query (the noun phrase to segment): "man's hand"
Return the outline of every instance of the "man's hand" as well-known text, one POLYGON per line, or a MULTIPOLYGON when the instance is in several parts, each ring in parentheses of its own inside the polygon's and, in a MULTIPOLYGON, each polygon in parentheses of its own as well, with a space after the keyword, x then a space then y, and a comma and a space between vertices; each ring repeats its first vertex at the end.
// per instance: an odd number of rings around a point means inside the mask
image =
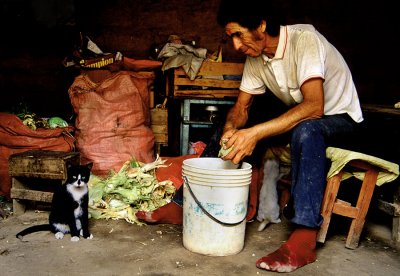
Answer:
POLYGON ((253 131, 252 128, 237 130, 246 125, 248 118, 248 113, 253 99, 253 95, 240 91, 238 98, 235 104, 231 109, 227 115, 227 119, 224 128, 220 143, 221 145, 225 146, 225 149, 229 149, 231 147, 235 144, 234 148, 225 156, 222 157, 222 159, 227 160, 232 160, 233 163, 237 164, 246 156, 251 154, 255 146, 255 140, 253 136, 253 143, 247 139, 251 137, 253 131), (248 144, 242 144, 244 140, 248 144))
POLYGON ((231 130, 227 132, 222 136, 221 141, 224 139, 228 139, 224 144, 227 150, 232 147, 232 150, 225 156, 221 158, 224 160, 231 160, 234 164, 238 164, 243 158, 252 154, 255 147, 258 141, 255 134, 253 128, 246 129, 236 130, 231 130))

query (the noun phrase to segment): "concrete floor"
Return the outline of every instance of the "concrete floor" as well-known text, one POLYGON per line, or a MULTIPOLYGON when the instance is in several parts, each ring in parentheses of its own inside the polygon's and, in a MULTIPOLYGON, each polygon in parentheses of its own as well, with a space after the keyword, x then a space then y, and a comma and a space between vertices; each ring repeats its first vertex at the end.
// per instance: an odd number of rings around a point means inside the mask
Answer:
MULTIPOLYGON (((91 221, 91 230, 94 236, 94 240, 82 240, 76 243, 70 242, 68 236, 61 240, 56 240, 52 234, 44 232, 32 234, 25 238, 25 243, 15 238, 15 233, 31 224, 38 224, 47 222, 48 213, 30 210, 20 216, 11 215, 4 219, 0 219, 0 275, 127 275, 272 275, 277 273, 263 271, 255 267, 256 260, 279 247, 291 231, 287 221, 269 226, 262 232, 258 232, 258 221, 247 223, 244 248, 240 253, 229 256, 218 257, 201 255, 187 250, 182 243, 182 226, 164 224, 140 226, 130 224, 124 221, 105 220, 91 221)), ((367 222, 359 246, 356 250, 345 249, 345 233, 348 227, 345 222, 338 220, 330 230, 325 244, 318 244, 317 261, 295 271, 290 275, 400 275, 400 257, 398 243, 391 242, 389 225, 367 222)))

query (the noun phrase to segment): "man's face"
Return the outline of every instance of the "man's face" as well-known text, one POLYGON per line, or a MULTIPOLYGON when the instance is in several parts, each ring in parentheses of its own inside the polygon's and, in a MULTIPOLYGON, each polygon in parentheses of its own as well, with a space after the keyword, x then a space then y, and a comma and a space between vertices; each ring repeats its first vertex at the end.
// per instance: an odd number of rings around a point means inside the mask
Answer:
POLYGON ((243 27, 237 23, 233 22, 232 23, 228 23, 225 27, 226 34, 232 38, 233 43, 235 50, 243 53, 248 56, 255 57, 260 56, 265 47, 265 38, 263 33, 257 30, 251 31, 247 28, 243 27))

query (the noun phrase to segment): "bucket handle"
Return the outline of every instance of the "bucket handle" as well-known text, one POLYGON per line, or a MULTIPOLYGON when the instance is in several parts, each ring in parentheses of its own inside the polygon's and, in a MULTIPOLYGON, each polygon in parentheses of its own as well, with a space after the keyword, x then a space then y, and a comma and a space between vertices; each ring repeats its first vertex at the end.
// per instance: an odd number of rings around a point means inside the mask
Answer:
POLYGON ((194 194, 189 184, 186 176, 184 176, 182 177, 186 186, 187 186, 190 193, 197 204, 201 209, 209 218, 218 223, 224 226, 229 226, 229 227, 238 225, 242 223, 246 218, 246 214, 243 219, 238 222, 232 223, 223 222, 216 218, 207 211, 201 204, 197 198, 194 194))

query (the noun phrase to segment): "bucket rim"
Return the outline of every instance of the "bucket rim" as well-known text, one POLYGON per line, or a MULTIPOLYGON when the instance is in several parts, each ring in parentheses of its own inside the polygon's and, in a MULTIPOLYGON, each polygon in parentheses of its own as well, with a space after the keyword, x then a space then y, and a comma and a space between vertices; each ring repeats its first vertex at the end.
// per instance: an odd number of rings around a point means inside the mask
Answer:
POLYGON ((192 168, 182 167, 183 170, 194 173, 199 173, 203 175, 209 175, 209 176, 213 175, 226 176, 236 176, 251 175, 252 173, 251 169, 248 173, 243 171, 239 172, 240 169, 236 170, 223 170, 211 169, 209 170, 192 168))
POLYGON ((252 171, 247 172, 242 174, 230 175, 220 175, 220 174, 200 172, 191 170, 189 168, 183 167, 182 170, 182 174, 186 174, 191 176, 204 178, 213 179, 226 179, 226 177, 229 177, 231 179, 237 179, 235 180, 242 179, 247 179, 249 176, 251 179, 252 175, 252 171))
POLYGON ((182 176, 186 176, 187 177, 189 181, 197 181, 206 183, 231 184, 237 184, 249 181, 251 181, 251 176, 246 178, 240 179, 220 179, 204 178, 196 176, 188 175, 183 173, 182 176))
POLYGON ((186 168, 192 171, 196 170, 197 172, 206 173, 211 171, 214 172, 218 172, 218 174, 233 175, 240 175, 244 173, 242 172, 251 172, 252 170, 252 165, 246 162, 243 162, 242 167, 243 168, 237 169, 233 167, 238 166, 238 164, 233 164, 230 160, 226 161, 221 159, 222 158, 204 157, 197 157, 195 158, 190 158, 183 161, 183 163, 182 168, 186 168), (198 160, 202 160, 202 162, 207 162, 205 163, 210 164, 210 162, 218 160, 217 162, 221 164, 227 163, 226 164, 232 167, 230 170, 229 168, 223 169, 210 168, 208 167, 206 168, 202 167, 198 164, 192 164, 196 161, 200 161, 198 160))
POLYGON ((205 186, 210 187, 225 187, 229 188, 240 187, 250 186, 251 182, 251 180, 245 181, 238 183, 215 183, 199 181, 191 179, 188 179, 191 185, 205 186))

